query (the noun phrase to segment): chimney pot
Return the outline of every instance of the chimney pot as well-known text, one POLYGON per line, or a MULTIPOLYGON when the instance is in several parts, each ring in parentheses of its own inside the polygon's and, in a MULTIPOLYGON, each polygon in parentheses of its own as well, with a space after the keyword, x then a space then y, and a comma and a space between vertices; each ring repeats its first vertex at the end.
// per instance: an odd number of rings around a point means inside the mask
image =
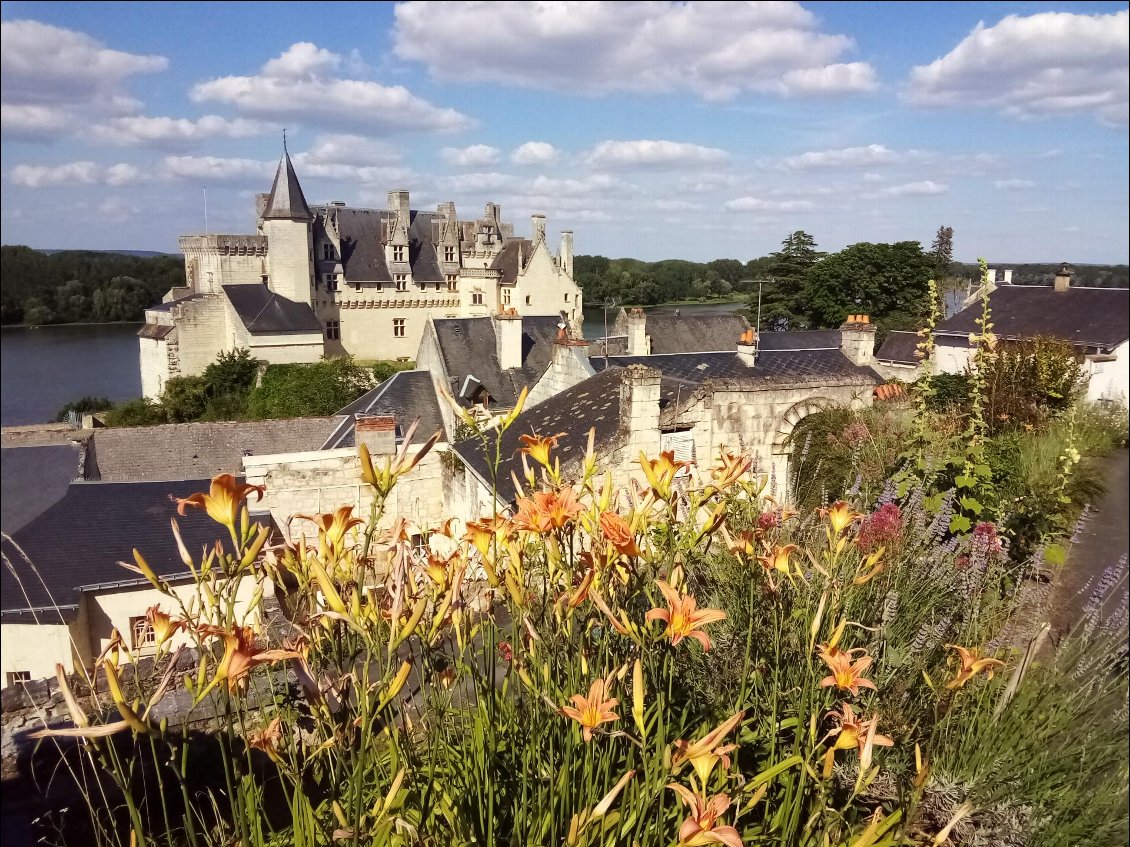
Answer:
POLYGON ((359 445, 364 444, 372 455, 389 455, 396 452, 396 422, 394 416, 358 416, 355 421, 355 442, 359 445))

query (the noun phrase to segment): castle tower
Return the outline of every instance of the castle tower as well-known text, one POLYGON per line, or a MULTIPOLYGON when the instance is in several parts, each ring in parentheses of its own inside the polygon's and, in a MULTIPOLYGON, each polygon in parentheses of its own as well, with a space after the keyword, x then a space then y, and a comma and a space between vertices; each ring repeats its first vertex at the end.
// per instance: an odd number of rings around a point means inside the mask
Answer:
POLYGON ((312 303, 312 228, 313 216, 307 204, 284 143, 284 153, 275 176, 271 191, 262 212, 262 231, 268 240, 268 267, 270 288, 278 294, 291 300, 302 303, 312 303))

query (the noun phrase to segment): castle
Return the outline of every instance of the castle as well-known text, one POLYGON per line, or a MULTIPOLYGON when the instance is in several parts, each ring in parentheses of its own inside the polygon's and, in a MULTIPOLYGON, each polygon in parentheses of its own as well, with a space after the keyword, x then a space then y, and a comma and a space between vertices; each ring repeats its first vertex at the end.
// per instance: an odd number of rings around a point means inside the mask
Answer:
POLYGON ((448 318, 509 314, 558 317, 579 334, 582 318, 582 292, 573 279, 573 232, 563 230, 557 255, 551 254, 546 242, 545 215, 533 214, 530 238, 515 237, 513 224, 502 222, 500 206, 489 202, 481 219, 458 220, 454 203, 441 203, 434 212, 411 210, 408 190, 389 191, 387 210, 351 208, 341 201, 309 207, 288 153, 284 150, 270 193, 256 195, 257 235, 185 235, 179 241, 185 258, 186 286, 169 290, 161 304, 146 310, 146 323, 138 333, 143 394, 158 398, 170 377, 200 374, 220 353, 243 347, 265 363, 309 363, 326 356, 351 355, 360 359, 411 359, 416 353, 429 317, 448 318))

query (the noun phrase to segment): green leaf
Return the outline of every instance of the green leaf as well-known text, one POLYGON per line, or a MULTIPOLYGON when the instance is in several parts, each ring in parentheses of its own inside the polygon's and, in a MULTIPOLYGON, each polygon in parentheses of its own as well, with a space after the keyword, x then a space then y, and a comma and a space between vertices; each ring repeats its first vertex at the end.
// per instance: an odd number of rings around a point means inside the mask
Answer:
POLYGON ((962 474, 955 478, 955 484, 957 488, 969 488, 974 486, 977 480, 973 477, 962 474))
POLYGON ((981 515, 983 511, 983 506, 979 501, 971 497, 963 497, 958 501, 963 510, 970 512, 977 516, 981 515))
POLYGON ((934 513, 938 512, 941 508, 943 500, 943 494, 937 493, 924 498, 923 499, 923 506, 926 511, 934 513))
POLYGON ((1044 558, 1050 564, 1059 566, 1065 563, 1067 551, 1063 545, 1057 543, 1048 545, 1044 551, 1044 558))
POLYGON ((974 466, 974 471, 977 476, 984 478, 990 478, 992 475, 991 467, 987 464, 978 464, 974 466))
POLYGON ((951 532, 963 534, 967 533, 971 529, 972 524, 968 517, 961 515, 952 515, 949 527, 951 532))

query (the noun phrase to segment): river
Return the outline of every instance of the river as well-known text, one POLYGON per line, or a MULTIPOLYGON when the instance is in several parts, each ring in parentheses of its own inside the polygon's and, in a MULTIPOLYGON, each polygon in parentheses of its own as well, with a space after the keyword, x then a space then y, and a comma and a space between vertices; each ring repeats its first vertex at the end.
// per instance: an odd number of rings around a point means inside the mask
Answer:
POLYGON ((141 395, 137 331, 140 324, 107 324, 103 325, 70 325, 37 327, 3 327, 0 334, 0 424, 5 426, 52 421, 62 405, 86 395, 104 396, 116 402, 141 395))

